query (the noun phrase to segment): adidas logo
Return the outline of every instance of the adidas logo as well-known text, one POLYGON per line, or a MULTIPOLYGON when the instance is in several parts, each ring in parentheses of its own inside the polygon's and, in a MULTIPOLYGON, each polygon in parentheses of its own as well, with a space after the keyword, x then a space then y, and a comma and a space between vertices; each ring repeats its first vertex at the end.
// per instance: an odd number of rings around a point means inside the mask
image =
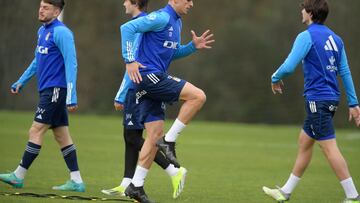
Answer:
POLYGON ((42 120, 42 117, 40 113, 36 118, 42 120))
POLYGON ((132 121, 129 121, 127 125, 129 126, 133 126, 134 125, 132 121))
POLYGON ((173 27, 171 26, 168 31, 170 31, 170 32, 174 31, 173 27))
POLYGON ((332 35, 331 34, 328 38, 327 42, 326 40, 326 45, 324 47, 325 50, 328 51, 334 51, 338 52, 338 48, 332 35))

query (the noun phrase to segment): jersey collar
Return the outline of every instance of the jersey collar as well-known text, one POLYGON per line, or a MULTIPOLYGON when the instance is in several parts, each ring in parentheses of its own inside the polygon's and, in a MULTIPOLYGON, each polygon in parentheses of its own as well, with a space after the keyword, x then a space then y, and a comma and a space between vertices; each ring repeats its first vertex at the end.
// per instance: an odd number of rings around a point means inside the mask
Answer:
POLYGON ((53 21, 48 24, 44 24, 45 29, 46 28, 49 28, 53 25, 57 24, 59 21, 56 17, 53 21))
POLYGON ((170 4, 169 4, 163 9, 170 14, 173 18, 177 19, 181 18, 176 12, 170 4))

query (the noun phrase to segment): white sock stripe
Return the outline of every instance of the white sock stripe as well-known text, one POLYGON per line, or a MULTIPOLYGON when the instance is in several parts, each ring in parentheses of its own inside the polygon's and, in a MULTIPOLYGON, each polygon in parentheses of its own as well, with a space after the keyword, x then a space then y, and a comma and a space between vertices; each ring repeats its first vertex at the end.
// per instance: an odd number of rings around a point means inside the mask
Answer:
POLYGON ((68 154, 73 151, 77 149, 73 146, 61 152, 64 154, 68 154))
POLYGON ((39 154, 40 150, 41 149, 38 149, 28 146, 27 145, 25 150, 30 153, 37 154, 39 154))
POLYGON ((67 149, 63 151, 62 152, 63 156, 66 156, 73 151, 75 151, 76 150, 75 145, 73 145, 67 149))
POLYGON ((76 151, 74 150, 72 151, 70 151, 66 153, 63 153, 63 157, 65 157, 71 153, 71 152, 76 151))
POLYGON ((27 148, 37 151, 35 150, 40 150, 40 148, 35 148, 28 145, 25 147, 27 148))

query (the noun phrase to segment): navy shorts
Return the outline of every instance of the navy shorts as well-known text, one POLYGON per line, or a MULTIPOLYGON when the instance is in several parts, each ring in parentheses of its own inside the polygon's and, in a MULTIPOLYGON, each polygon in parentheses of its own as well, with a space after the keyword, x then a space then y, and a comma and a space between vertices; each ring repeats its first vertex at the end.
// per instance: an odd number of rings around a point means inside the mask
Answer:
POLYGON ((60 88, 54 87, 45 89, 40 92, 40 101, 37 108, 35 115, 34 121, 41 123, 50 125, 52 129, 53 128, 64 126, 68 126, 68 116, 66 104, 66 98, 67 92, 66 88, 60 88))
POLYGON ((137 101, 135 91, 135 90, 130 88, 126 96, 124 107, 123 124, 125 129, 133 130, 144 129, 144 124, 150 122, 160 120, 165 120, 165 109, 166 107, 164 102, 159 101, 143 100, 140 102, 137 101))
POLYGON ((178 101, 181 92, 186 83, 186 81, 169 75, 160 71, 159 73, 153 73, 141 76, 143 79, 140 84, 135 84, 135 103, 138 105, 141 122, 146 123, 165 119, 165 103, 170 104, 178 101))
POLYGON ((318 141, 333 139, 335 138, 335 131, 333 123, 333 117, 337 109, 338 101, 306 101, 305 107, 307 114, 304 124, 303 129, 309 136, 318 141))
POLYGON ((137 100, 141 101, 143 98, 150 99, 156 101, 161 101, 170 104, 179 100, 180 93, 185 85, 186 81, 169 75, 160 71, 159 73, 153 73, 141 76, 143 79, 141 83, 136 85, 136 94, 137 100))

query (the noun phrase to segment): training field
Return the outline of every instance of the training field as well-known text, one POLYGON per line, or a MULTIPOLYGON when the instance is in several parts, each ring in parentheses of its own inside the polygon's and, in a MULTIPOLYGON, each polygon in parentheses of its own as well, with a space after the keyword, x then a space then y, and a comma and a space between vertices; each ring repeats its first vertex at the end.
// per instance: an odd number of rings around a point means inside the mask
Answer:
MULTIPOLYGON (((263 185, 271 186, 283 184, 289 176, 296 154, 296 143, 299 127, 236 124, 209 122, 192 122, 180 136, 177 147, 179 159, 184 167, 189 169, 184 192, 177 201, 172 199, 172 189, 170 179, 158 166, 154 164, 146 181, 145 189, 150 197, 158 202, 167 203, 175 202, 202 203, 221 203, 225 202, 248 203, 259 203, 274 202, 263 194, 261 189, 263 185)), ((50 132, 46 136, 40 155, 32 166, 26 177, 24 189, 14 189, 0 182, 0 193, 28 192, 44 194, 53 193, 61 195, 76 195, 98 197, 105 197, 99 190, 116 186, 121 180, 123 173, 123 165, 124 147, 122 133, 121 118, 116 116, 88 115, 71 115, 70 120, 70 130, 76 145, 81 172, 87 187, 86 193, 68 193, 52 191, 51 187, 65 182, 69 177, 66 166, 59 149, 50 132)), ((341 201, 344 196, 341 186, 329 167, 318 146, 315 146, 314 158, 307 172, 293 194, 291 203, 336 203, 341 201)), ((0 111, 0 172, 13 171, 20 161, 27 140, 27 132, 33 117, 33 113, 0 111)), ((337 130, 339 144, 346 158, 358 189, 360 189, 360 131, 356 130, 337 130)), ((42 199, 30 197, 11 197, 0 196, 0 203, 20 202, 33 203, 44 202, 70 202, 87 202, 56 199, 42 199)))

